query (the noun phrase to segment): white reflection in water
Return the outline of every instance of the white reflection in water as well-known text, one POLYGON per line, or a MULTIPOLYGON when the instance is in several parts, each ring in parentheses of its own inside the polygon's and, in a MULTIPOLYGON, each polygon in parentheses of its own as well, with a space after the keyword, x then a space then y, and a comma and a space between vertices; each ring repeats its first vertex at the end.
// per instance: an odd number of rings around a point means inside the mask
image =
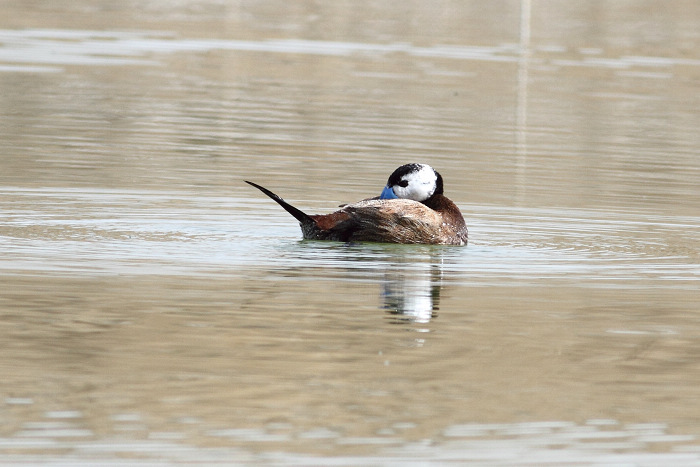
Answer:
MULTIPOLYGON (((341 56, 361 54, 368 55, 380 55, 400 53, 415 57, 500 62, 523 62, 521 44, 505 44, 497 46, 452 45, 417 46, 407 43, 369 43, 292 39, 246 40, 202 39, 181 39, 170 33, 154 31, 142 32, 38 29, 0 30, 0 62, 57 65, 131 65, 135 64, 152 65, 158 62, 144 56, 156 53, 201 52, 220 50, 290 54, 341 56)), ((669 68, 675 66, 700 66, 700 60, 689 58, 642 56, 603 57, 593 56, 584 49, 579 59, 552 59, 551 64, 561 67, 594 67, 618 69, 626 69, 634 67, 669 68)), ((541 53, 559 53, 565 50, 540 47, 537 51, 541 53)), ((49 69, 42 69, 38 71, 56 71, 49 69)), ((18 71, 13 68, 5 71, 18 71)), ((527 17, 525 9, 522 14, 527 17)))
POLYGON ((435 258, 431 257, 429 262, 419 263, 410 268, 406 268, 405 262, 388 263, 385 275, 382 280, 382 297, 384 309, 394 317, 396 322, 411 321, 418 323, 426 323, 436 316, 439 306, 442 276, 442 261, 436 252, 435 258))
POLYGON ((694 436, 671 434, 666 423, 634 423, 622 424, 613 419, 591 419, 582 424, 559 420, 512 423, 472 423, 447 426, 436 439, 421 441, 404 441, 400 435, 403 430, 415 428, 411 423, 394 423, 375 436, 351 437, 325 427, 299 431, 289 424, 270 424, 263 428, 233 428, 202 431, 202 439, 229 441, 225 447, 205 447, 183 441, 190 438, 174 426, 174 431, 149 433, 146 439, 129 439, 118 435, 105 439, 97 439, 94 433, 80 427, 80 421, 70 416, 67 421, 48 421, 26 422, 19 432, 0 439, 0 454, 5 462, 27 463, 27 455, 42 465, 92 465, 95 461, 102 465, 124 465, 122 455, 128 455, 128 464, 169 465, 185 462, 264 463, 268 465, 364 465, 368 464, 395 465, 419 465, 438 463, 471 462, 480 465, 522 465, 524 460, 530 465, 570 465, 573 461, 578 465, 667 465, 682 466, 699 465, 700 453, 694 436), (297 454, 291 447, 306 440, 317 440, 327 445, 344 446, 360 446, 373 449, 373 453, 359 456, 345 455, 332 456, 297 454), (274 442, 275 454, 259 449, 274 442))
POLYGON ((0 30, 0 44, 4 45, 0 50, 0 61, 24 63, 110 65, 147 64, 155 63, 139 56, 151 53, 200 52, 215 50, 223 50, 341 56, 356 54, 377 54, 404 53, 411 56, 468 60, 504 61, 516 61, 517 47, 511 45, 495 46, 466 46, 444 45, 420 47, 404 43, 384 44, 292 39, 275 39, 258 41, 209 39, 177 39, 166 33, 135 33, 115 31, 44 30, 0 30))
MULTIPOLYGON (((312 277, 322 276, 347 280, 362 280, 379 284, 379 305, 387 312, 394 323, 427 323, 437 315, 442 284, 444 256, 451 251, 457 252, 464 247, 421 245, 369 244, 344 244, 333 242, 302 241, 289 245, 285 249, 295 260, 306 264, 304 271, 312 277)), ((300 276, 297 264, 293 266, 283 266, 286 275, 300 276)))

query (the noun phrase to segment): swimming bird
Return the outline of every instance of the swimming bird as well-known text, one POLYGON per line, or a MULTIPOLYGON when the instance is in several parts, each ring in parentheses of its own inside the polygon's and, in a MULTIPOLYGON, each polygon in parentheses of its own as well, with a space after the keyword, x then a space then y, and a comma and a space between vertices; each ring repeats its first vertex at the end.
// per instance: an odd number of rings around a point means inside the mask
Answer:
POLYGON ((380 196, 345 205, 333 213, 322 215, 309 215, 288 203, 270 190, 250 181, 245 182, 257 188, 279 204, 299 221, 304 239, 327 240, 346 242, 382 242, 408 244, 466 245, 468 238, 468 230, 459 208, 443 194, 443 180, 440 174, 427 164, 412 163, 400 166, 390 176, 380 196))

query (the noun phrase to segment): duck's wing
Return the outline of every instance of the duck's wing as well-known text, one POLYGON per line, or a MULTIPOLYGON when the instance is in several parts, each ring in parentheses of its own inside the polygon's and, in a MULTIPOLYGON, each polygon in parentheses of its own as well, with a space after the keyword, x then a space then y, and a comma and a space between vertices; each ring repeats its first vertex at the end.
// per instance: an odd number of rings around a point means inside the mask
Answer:
POLYGON ((346 206, 341 210, 330 215, 336 215, 339 222, 335 223, 329 230, 333 232, 343 241, 354 241, 433 244, 445 243, 442 218, 439 213, 416 201, 401 199, 386 200, 370 199, 346 206))

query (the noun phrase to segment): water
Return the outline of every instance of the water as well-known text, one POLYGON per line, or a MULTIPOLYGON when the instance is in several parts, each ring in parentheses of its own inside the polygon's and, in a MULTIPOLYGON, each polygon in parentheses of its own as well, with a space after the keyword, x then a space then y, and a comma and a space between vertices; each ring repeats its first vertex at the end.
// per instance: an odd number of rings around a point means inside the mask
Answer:
POLYGON ((430 5, 410 2, 398 12, 387 2, 317 5, 313 3, 152 2, 136 5, 78 1, 62 7, 6 2, 0 32, 0 252, 0 332, 4 358, 0 370, 0 463, 37 465, 169 465, 182 463, 290 465, 560 464, 700 465, 698 281, 700 277, 700 190, 697 4, 667 1, 663 9, 621 1, 600 6, 465 2, 430 5), (466 248, 305 242, 293 218, 242 180, 260 182, 308 213, 330 212, 338 205, 378 194, 393 168, 412 161, 429 162, 443 174, 447 195, 458 203, 469 225, 470 243, 466 248))

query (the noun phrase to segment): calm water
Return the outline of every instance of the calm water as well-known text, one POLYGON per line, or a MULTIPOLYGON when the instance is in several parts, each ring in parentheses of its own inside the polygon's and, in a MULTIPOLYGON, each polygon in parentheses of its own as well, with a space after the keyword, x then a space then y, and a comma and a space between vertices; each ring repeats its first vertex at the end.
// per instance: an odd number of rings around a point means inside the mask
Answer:
POLYGON ((460 2, 386 2, 268 2, 189 1, 111 2, 79 0, 62 6, 44 2, 0 2, 0 333, 0 465, 179 465, 188 463, 293 465, 543 465, 700 465, 700 39, 698 2, 460 2), (241 180, 260 182, 309 213, 329 212, 340 204, 376 195, 398 164, 427 161, 444 175, 447 194, 461 207, 471 231, 466 248, 303 242, 295 220, 241 180))

